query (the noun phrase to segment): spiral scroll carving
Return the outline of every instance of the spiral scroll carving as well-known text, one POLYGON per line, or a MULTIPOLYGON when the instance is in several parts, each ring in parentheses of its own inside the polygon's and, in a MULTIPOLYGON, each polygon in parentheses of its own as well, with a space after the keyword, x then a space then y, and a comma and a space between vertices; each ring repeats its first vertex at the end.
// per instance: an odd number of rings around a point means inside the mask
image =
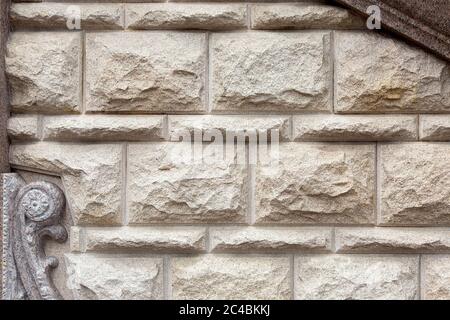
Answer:
POLYGON ((15 284, 15 288, 22 288, 22 296, 18 296, 17 292, 9 296, 16 299, 25 298, 33 300, 42 300, 63 299, 52 281, 50 274, 53 268, 58 267, 58 260, 54 257, 47 257, 44 252, 43 239, 50 238, 59 242, 65 242, 67 238, 67 231, 59 222, 65 207, 65 200, 64 195, 60 188, 50 182, 35 182, 19 188, 14 198, 13 210, 9 210, 9 222, 10 232, 9 239, 15 266, 17 277, 16 281, 20 281, 20 285, 15 284))

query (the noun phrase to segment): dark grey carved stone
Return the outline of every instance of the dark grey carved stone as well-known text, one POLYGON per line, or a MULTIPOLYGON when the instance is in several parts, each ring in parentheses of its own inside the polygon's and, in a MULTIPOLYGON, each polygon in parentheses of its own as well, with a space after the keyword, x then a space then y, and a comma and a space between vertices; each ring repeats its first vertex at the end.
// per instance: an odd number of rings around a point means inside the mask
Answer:
POLYGON ((65 242, 67 238, 67 232, 63 226, 58 224, 65 207, 65 198, 60 188, 50 182, 35 182, 27 185, 17 174, 3 174, 3 295, 3 299, 13 300, 20 299, 42 300, 63 299, 52 282, 50 274, 51 270, 58 266, 58 260, 54 257, 46 257, 42 241, 46 236, 60 242, 65 242))

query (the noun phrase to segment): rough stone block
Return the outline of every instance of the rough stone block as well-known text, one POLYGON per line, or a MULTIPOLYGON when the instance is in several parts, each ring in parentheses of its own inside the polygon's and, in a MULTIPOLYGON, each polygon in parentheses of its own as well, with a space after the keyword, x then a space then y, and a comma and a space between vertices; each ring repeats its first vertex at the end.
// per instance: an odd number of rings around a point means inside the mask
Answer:
POLYGON ((128 203, 130 223, 134 224, 143 223, 176 223, 209 222, 231 223, 245 221, 247 198, 247 175, 245 165, 235 164, 232 159, 218 160, 214 154, 204 153, 204 161, 198 163, 188 156, 186 163, 180 157, 191 153, 191 145, 186 143, 152 143, 150 144, 130 144, 128 152, 128 203))
POLYGON ((67 278, 67 286, 73 293, 75 299, 82 300, 158 300, 163 299, 163 258, 137 257, 133 257, 116 255, 112 256, 107 256, 80 254, 66 254, 65 259, 67 278))
POLYGON ((92 145, 88 144, 61 144, 41 142, 36 144, 18 145, 12 145, 10 152, 10 162, 12 166, 53 173, 61 176, 67 201, 75 224, 94 224, 99 225, 120 224, 122 220, 121 190, 122 186, 122 146, 116 145, 96 144, 92 145))
POLYGON ((417 256, 388 256, 366 255, 317 255, 315 256, 300 256, 295 259, 295 298, 303 300, 344 300, 348 299, 365 300, 413 300, 418 298, 418 280, 419 260, 417 256))
POLYGON ((88 112, 138 112, 161 113, 178 111, 183 112, 199 112, 205 110, 205 99, 204 94, 206 62, 206 35, 201 33, 173 32, 128 32, 116 33, 90 33, 86 35, 86 108, 88 112))
POLYGON ((358 28, 360 29, 365 27, 365 20, 351 13, 347 10, 339 7, 326 5, 297 3, 293 4, 277 4, 259 4, 251 5, 251 13, 252 29, 347 29, 358 28))
POLYGON ((233 256, 221 256, 206 255, 197 257, 174 258, 171 262, 171 269, 172 299, 205 299, 258 299, 279 300, 291 298, 290 277, 290 262, 288 257, 275 257, 267 256, 263 257, 233 256))
POLYGON ((199 4, 166 3, 162 4, 144 4, 128 5, 126 8, 126 14, 127 28, 132 29, 201 29, 220 30, 247 28, 247 19, 246 15, 247 9, 245 4, 199 4))
POLYGON ((420 139, 427 141, 450 141, 450 115, 420 115, 420 139))
POLYGON ((399 116, 395 115, 389 116, 329 115, 303 115, 299 116, 294 116, 294 140, 301 141, 400 141, 404 140, 409 141, 418 139, 418 133, 417 116, 399 116))
POLYGON ((427 300, 450 300, 450 255, 426 255, 422 257, 422 264, 421 268, 422 272, 422 299, 427 300))
POLYGON ((15 116, 8 119, 7 129, 8 135, 11 140, 35 140, 39 139, 38 126, 39 118, 35 114, 30 116, 15 116))
POLYGON ((379 177, 381 185, 380 204, 380 214, 379 218, 382 225, 404 225, 408 226, 425 225, 450 226, 450 145, 446 143, 419 143, 393 144, 380 145, 380 173, 379 177))
POLYGON ((337 228, 335 236, 336 238, 336 252, 361 253, 409 253, 414 252, 418 253, 431 252, 450 252, 450 230, 446 229, 430 228, 337 228))
POLYGON ((113 115, 90 115, 82 116, 61 116, 45 117, 43 124, 44 127, 43 132, 44 140, 71 141, 76 141, 80 140, 87 141, 138 141, 163 140, 163 116, 138 116, 121 115, 117 116, 113 115))
POLYGON ((228 110, 277 111, 331 111, 331 76, 330 51, 330 32, 318 32, 290 32, 254 32, 213 34, 210 41, 212 86, 211 99, 213 109, 220 111, 228 110))
POLYGON ((390 38, 371 32, 337 32, 335 36, 335 110, 339 113, 425 113, 450 112, 450 65, 430 54, 418 48, 409 45, 397 39, 390 38))
POLYGON ((363 144, 337 144, 287 143, 279 145, 279 160, 258 165, 256 169, 256 223, 318 224, 317 223, 369 224, 374 223, 375 157, 375 145, 363 144))
POLYGON ((77 32, 13 32, 10 37, 6 58, 6 71, 11 92, 10 104, 13 112, 60 113, 75 113, 80 111, 81 89, 81 35, 77 32))
POLYGON ((331 229, 327 228, 295 228, 257 227, 222 227, 210 228, 210 241, 211 249, 216 252, 241 252, 245 253, 255 251, 273 251, 277 252, 284 251, 308 251, 321 252, 330 251, 331 247, 331 229))

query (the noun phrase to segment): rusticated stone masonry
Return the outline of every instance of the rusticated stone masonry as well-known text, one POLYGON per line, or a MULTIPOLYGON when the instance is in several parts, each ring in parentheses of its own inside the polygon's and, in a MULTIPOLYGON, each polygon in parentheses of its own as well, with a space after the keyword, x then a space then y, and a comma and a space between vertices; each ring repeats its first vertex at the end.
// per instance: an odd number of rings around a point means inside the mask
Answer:
POLYGON ((27 185, 42 180, 56 185, 65 193, 66 206, 61 223, 69 232, 66 244, 46 243, 45 251, 60 260, 52 276, 55 287, 63 299, 450 299, 450 63, 387 33, 366 30, 364 19, 337 5, 315 0, 289 3, 198 2, 104 1, 85 3, 24 1, 12 3, 10 12, 11 32, 5 59, 12 115, 6 128, 11 142, 9 164, 27 185), (186 152, 179 136, 205 134, 214 129, 224 134, 279 131, 278 165, 237 161, 239 150, 229 160, 208 162, 214 155, 206 138, 200 149, 204 162, 179 163, 170 156, 186 152), (68 12, 80 11, 80 30, 68 30, 68 12))

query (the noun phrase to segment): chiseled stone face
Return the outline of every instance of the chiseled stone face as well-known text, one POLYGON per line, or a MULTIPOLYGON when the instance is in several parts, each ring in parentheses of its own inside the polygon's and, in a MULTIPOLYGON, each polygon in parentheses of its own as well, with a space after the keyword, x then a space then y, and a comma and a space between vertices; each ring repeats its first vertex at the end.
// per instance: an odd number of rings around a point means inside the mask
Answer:
POLYGON ((286 223, 297 224, 334 223, 365 224, 374 222, 375 145, 364 144, 332 144, 291 143, 279 145, 280 160, 277 167, 276 162, 256 166, 256 223, 286 223))
POLYGON ((174 258, 171 262, 171 287, 173 299, 268 299, 275 300, 291 298, 290 279, 290 257, 258 256, 235 256, 205 255, 198 257, 186 257, 174 258))
POLYGON ((450 141, 450 115, 421 115, 420 120, 421 121, 420 128, 420 136, 421 140, 440 141, 450 141))
POLYGON ((51 116, 43 118, 43 136, 44 140, 66 141, 76 141, 80 140, 87 141, 137 141, 160 140, 163 138, 163 116, 153 115, 84 115, 80 116, 51 116))
POLYGON ((244 32, 242 33, 229 33, 213 34, 210 39, 212 86, 212 104, 214 110, 246 110, 261 111, 265 110, 282 111, 329 111, 331 107, 331 91, 330 36, 329 32, 303 32, 299 33, 291 32, 244 32))
POLYGON ((295 259, 295 299, 328 300, 342 300, 346 299, 367 300, 376 300, 380 299, 393 300, 413 300, 418 298, 418 280, 419 260, 417 256, 399 256, 387 255, 383 256, 373 255, 318 255, 314 256, 300 256, 295 259))
POLYGON ((439 225, 446 226, 450 225, 450 143, 407 143, 405 144, 388 144, 380 146, 380 154, 381 208, 380 224, 387 225, 439 225))
POLYGON ((294 116, 294 140, 301 141, 390 141, 417 140, 418 136, 417 120, 417 116, 406 115, 402 116, 387 115, 375 116, 343 115, 304 115, 294 116))
POLYGON ((86 105, 87 111, 120 112, 149 112, 200 111, 204 110, 204 92, 206 53, 206 36, 202 33, 170 32, 120 32, 116 33, 90 33, 86 35, 86 105))
POLYGON ((14 27, 19 28, 45 28, 43 29, 58 28, 68 30, 68 26, 75 26, 73 17, 79 13, 81 18, 79 26, 83 29, 119 29, 123 28, 123 8, 120 4, 78 3, 75 8, 73 4, 53 3, 15 3, 11 5, 10 18, 14 27))
POLYGON ((38 139, 38 116, 34 115, 29 116, 16 116, 9 118, 7 126, 7 130, 9 138, 13 140, 34 140, 38 139))
POLYGON ((422 257, 422 299, 429 300, 450 300, 450 255, 427 255, 422 257))
POLYGON ((81 34, 77 32, 15 32, 10 35, 6 58, 6 70, 11 93, 11 106, 13 112, 67 113, 72 113, 80 111, 81 84, 81 34))
POLYGON ((127 28, 132 29, 227 29, 246 28, 247 24, 247 20, 246 15, 247 9, 245 4, 207 4, 191 3, 187 4, 179 3, 166 3, 162 4, 157 3, 153 4, 142 4, 128 5, 126 11, 127 15, 126 19, 127 23, 127 28))
POLYGON ((418 48, 412 47, 399 40, 381 36, 374 33, 362 32, 337 32, 335 38, 335 111, 343 113, 371 113, 398 112, 402 113, 437 112, 450 112, 450 68, 449 64, 418 48))
POLYGON ((252 19, 252 29, 282 29, 286 28, 293 29, 320 29, 360 28, 365 27, 364 20, 345 9, 334 6, 299 3, 291 4, 283 4, 278 3, 274 4, 259 4, 251 5, 252 19))
POLYGON ((79 254, 66 254, 65 259, 67 278, 67 287, 72 290, 75 299, 88 300, 158 300, 163 299, 163 259, 150 257, 135 257, 116 255, 112 256, 79 254))
POLYGON ((335 232, 335 244, 337 252, 362 253, 409 253, 416 252, 420 253, 425 252, 450 252, 450 229, 430 228, 337 228, 335 232))
POLYGON ((12 145, 10 152, 10 161, 11 165, 49 172, 61 175, 65 193, 75 224, 95 224, 100 225, 121 223, 121 196, 122 180, 121 176, 122 158, 122 146, 118 145, 94 144, 58 144, 41 142, 36 144, 12 145))
POLYGON ((327 228, 310 229, 308 228, 299 228, 249 227, 218 227, 210 229, 210 245, 213 251, 218 252, 239 252, 246 253, 254 251, 260 251, 264 252, 269 251, 280 252, 280 250, 287 251, 311 251, 322 252, 331 250, 331 229, 327 228))
POLYGON ((216 155, 205 153, 204 163, 193 163, 190 158, 191 146, 186 143, 150 143, 148 144, 130 144, 128 151, 128 206, 130 223, 134 224, 155 222, 176 223, 199 222, 212 222, 229 223, 245 221, 247 197, 247 173, 244 165, 236 164, 231 160, 212 161, 216 155), (182 162, 179 157, 188 155, 188 162, 182 162))

